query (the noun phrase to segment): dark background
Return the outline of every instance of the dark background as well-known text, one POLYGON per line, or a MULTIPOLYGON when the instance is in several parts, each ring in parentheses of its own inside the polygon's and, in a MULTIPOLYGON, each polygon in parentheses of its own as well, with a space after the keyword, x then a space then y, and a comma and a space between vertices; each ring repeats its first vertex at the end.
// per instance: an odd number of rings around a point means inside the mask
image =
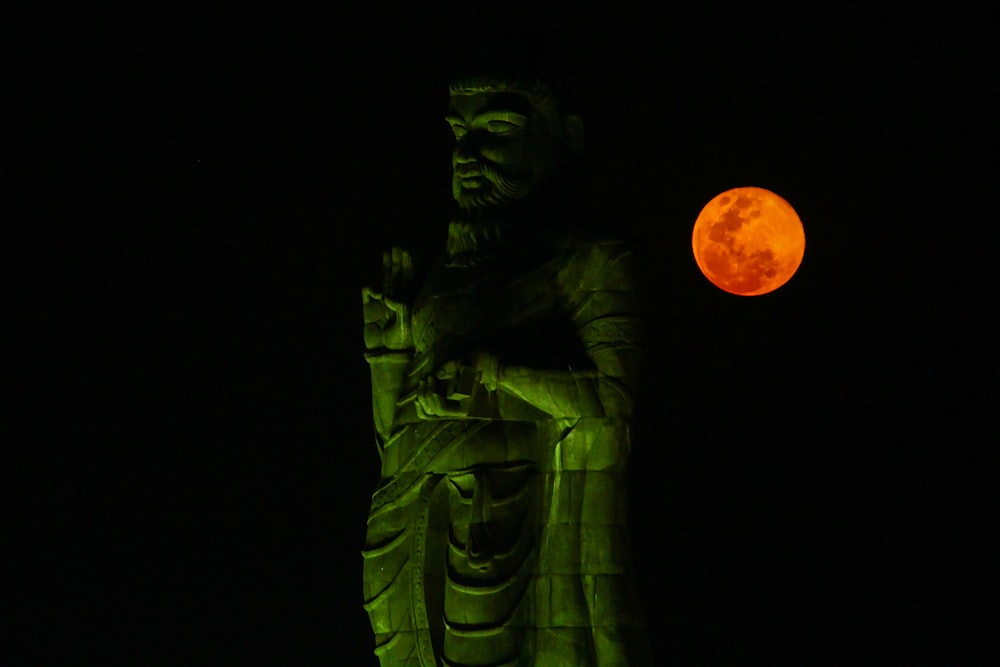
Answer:
MULTIPOLYGON (((392 244, 433 249, 442 242, 450 208, 446 73, 469 47, 455 33, 497 35, 480 20, 511 8, 400 9, 395 3, 358 3, 358 8, 220 12, 168 9, 41 11, 18 19, 8 82, 20 122, 7 129, 29 150, 3 168, 16 197, 4 232, 15 304, 7 320, 18 341, 9 357, 10 446, 2 477, 12 515, 5 624, 14 639, 0 649, 3 664, 186 664, 370 665, 373 640, 361 602, 361 548, 367 504, 379 474, 360 333, 360 286, 379 280, 381 251, 392 244)), ((997 565, 989 549, 997 377, 995 271, 996 27, 975 11, 804 6, 799 12, 727 9, 720 5, 652 10, 619 2, 614 8, 548 12, 587 124, 590 204, 611 231, 639 247, 646 314, 646 366, 629 481, 637 570, 660 664, 966 664, 995 629, 997 565), (769 296, 742 299, 717 290, 700 275, 689 250, 692 221, 712 195, 740 184, 766 187, 789 199, 804 221, 808 243, 804 263, 790 283, 769 296)))

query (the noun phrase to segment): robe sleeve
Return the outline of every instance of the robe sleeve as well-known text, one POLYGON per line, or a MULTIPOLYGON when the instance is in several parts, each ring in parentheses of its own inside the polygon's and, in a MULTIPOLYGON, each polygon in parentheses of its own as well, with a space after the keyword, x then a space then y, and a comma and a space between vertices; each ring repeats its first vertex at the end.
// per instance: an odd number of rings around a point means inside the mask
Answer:
POLYGON ((624 244, 608 241, 578 246, 558 274, 556 280, 563 309, 572 322, 591 364, 590 368, 571 368, 549 371, 519 367, 503 367, 498 374, 498 388, 554 418, 631 416, 632 397, 639 365, 639 322, 633 278, 633 253, 624 244))

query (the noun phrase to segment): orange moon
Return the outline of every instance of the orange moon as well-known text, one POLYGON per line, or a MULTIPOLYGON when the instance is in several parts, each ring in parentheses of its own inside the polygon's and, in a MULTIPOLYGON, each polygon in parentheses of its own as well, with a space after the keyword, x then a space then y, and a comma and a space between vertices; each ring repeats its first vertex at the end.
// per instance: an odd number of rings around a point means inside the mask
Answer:
POLYGON ((723 192, 708 202, 697 217, 693 230, 692 245, 697 265, 708 280, 721 289, 736 295, 753 296, 769 293, 784 285, 799 268, 804 254, 805 244, 804 230, 798 215, 788 202, 771 191, 756 187, 740 187, 723 192))

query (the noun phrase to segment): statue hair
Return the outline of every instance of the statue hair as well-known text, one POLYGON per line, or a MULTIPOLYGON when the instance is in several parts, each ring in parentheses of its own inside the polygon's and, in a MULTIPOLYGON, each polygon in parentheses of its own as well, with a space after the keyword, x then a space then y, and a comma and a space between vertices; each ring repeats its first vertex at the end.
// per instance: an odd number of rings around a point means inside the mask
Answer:
POLYGON ((548 118, 557 119, 561 111, 560 99, 555 90, 540 79, 533 77, 508 77, 492 75, 479 75, 462 77, 453 80, 449 87, 449 93, 454 94, 467 94, 505 92, 520 94, 526 98, 536 110, 548 118))

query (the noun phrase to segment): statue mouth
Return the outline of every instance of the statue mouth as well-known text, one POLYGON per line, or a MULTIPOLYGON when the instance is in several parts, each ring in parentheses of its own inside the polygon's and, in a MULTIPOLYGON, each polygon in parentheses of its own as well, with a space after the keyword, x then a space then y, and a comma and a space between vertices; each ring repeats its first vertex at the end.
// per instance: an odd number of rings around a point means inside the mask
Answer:
POLYGON ((486 179, 481 177, 477 177, 473 178, 465 178, 461 179, 461 184, 462 188, 467 190, 480 189, 486 184, 486 179))
POLYGON ((456 166, 456 177, 460 186, 464 189, 480 189, 486 185, 488 180, 483 172, 478 168, 468 168, 462 169, 456 166))
POLYGON ((483 172, 479 165, 471 164, 459 164, 454 167, 455 174, 461 179, 479 178, 483 177, 483 172))

